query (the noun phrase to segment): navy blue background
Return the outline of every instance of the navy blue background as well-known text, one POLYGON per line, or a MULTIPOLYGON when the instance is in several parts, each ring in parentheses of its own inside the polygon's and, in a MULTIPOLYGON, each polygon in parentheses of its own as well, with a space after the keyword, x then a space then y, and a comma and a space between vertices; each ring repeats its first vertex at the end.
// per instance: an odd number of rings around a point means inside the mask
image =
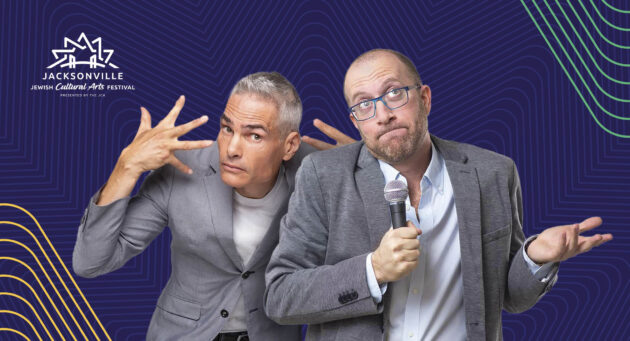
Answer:
MULTIPOLYGON (((588 49, 604 72, 621 81, 630 81, 629 67, 614 65, 598 54, 566 2, 559 2, 589 48, 583 49, 555 1, 547 1, 580 52, 574 53, 543 0, 521 2, 441 1, 368 3, 364 2, 161 2, 37 2, 5 1, 1 2, 0 49, 0 202, 18 204, 34 214, 66 265, 70 267, 77 226, 90 197, 106 180, 121 150, 131 141, 139 123, 141 105, 148 107, 155 123, 168 112, 180 93, 188 96, 178 124, 208 113, 211 122, 187 135, 191 139, 216 138, 219 118, 232 85, 242 76, 257 71, 279 71, 295 84, 305 104, 301 133, 321 138, 311 121, 318 117, 358 139, 358 135, 346 114, 341 84, 346 69, 354 58, 371 47, 393 48, 409 56, 416 64, 424 82, 432 87, 433 101, 428 130, 439 136, 484 147, 512 157, 519 168, 524 198, 524 229, 526 236, 555 225, 573 223, 593 215, 601 215, 605 223, 597 232, 613 233, 614 241, 562 263, 557 286, 529 311, 516 315, 503 313, 504 339, 627 339, 630 331, 628 228, 630 140, 605 132, 594 119, 618 134, 630 134, 630 124, 607 116, 594 101, 616 115, 630 117, 628 102, 613 100, 597 89, 588 69, 602 88, 620 99, 630 99, 629 87, 602 77, 586 54, 588 49), (103 98, 66 98, 53 91, 30 91, 30 85, 40 83, 46 67, 55 61, 50 50, 62 47, 64 37, 76 39, 84 31, 91 40, 102 36, 104 47, 115 50, 112 60, 124 74, 124 83, 135 85, 136 91, 111 91, 103 98), (569 55, 564 55, 542 16, 549 21, 569 55), (532 19, 537 22, 561 60, 556 58, 532 19), (586 68, 580 63, 578 53, 586 62, 586 68)), ((75 279, 113 340, 142 340, 160 291, 170 272, 168 231, 156 239, 148 249, 121 269, 98 279, 75 279)), ((630 64, 630 51, 605 43, 588 20, 587 12, 602 34, 618 44, 630 44, 630 32, 617 30, 603 22, 596 12, 621 27, 630 27, 630 14, 616 12, 600 1, 579 0, 571 3, 604 54, 621 63, 630 64)), ((44 278, 33 257, 16 244, 0 241, 0 256, 20 258, 44 278)), ((0 296, 0 308, 23 313, 46 337, 30 309, 14 296, 0 296)), ((0 207, 0 220, 20 222, 45 241, 30 218, 16 208, 0 207)), ((37 287, 34 277, 23 265, 0 258, 0 273, 18 276, 37 287)), ((37 250, 37 244, 25 232, 10 224, 0 224, 0 238, 12 238, 37 250)), ((18 293, 36 305, 36 300, 26 286, 11 278, 0 278, 0 291, 18 293)), ((36 338, 28 324, 14 315, 0 312, 0 328, 12 328, 36 338)), ((0 330, 0 339, 22 339, 15 333, 0 330)), ((624 1, 608 1, 614 7, 630 9, 624 1)), ((100 338, 105 338, 92 317, 87 315, 100 338)), ((90 339, 96 338, 83 323, 79 322, 90 339)), ((70 315, 58 305, 71 326, 70 315)), ((78 309, 71 308, 80 321, 78 309)))

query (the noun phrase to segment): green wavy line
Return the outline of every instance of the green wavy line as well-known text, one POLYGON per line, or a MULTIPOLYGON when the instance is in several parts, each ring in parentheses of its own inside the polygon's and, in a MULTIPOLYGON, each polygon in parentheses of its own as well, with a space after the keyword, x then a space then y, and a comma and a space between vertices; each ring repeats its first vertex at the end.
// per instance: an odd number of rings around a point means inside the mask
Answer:
POLYGON ((598 126, 602 129, 608 133, 617 137, 624 138, 630 138, 630 135, 626 135, 617 133, 612 131, 606 127, 599 121, 590 107, 571 76, 559 57, 555 51, 531 12, 525 3, 524 0, 520 0, 525 9, 543 38, 556 58, 562 68, 572 84, 588 110, 590 114, 595 121, 598 126))
POLYGON ((600 55, 606 59, 608 61, 613 64, 624 67, 630 67, 630 64, 626 64, 618 62, 613 60, 603 53, 589 32, 589 31, 584 23, 581 19, 574 7, 572 6, 570 2, 566 2, 570 7, 572 11, 580 23, 585 32, 596 49, 600 55))
POLYGON ((607 3, 607 1, 603 0, 601 0, 605 5, 614 11, 625 14, 630 14, 630 10, 622 10, 618 9, 607 3))
MULTIPOLYGON (((630 49, 630 46, 620 45, 615 43, 611 41, 606 37, 605 37, 599 29, 594 21, 586 9, 581 1, 578 1, 588 18, 591 23, 599 35, 603 39, 609 44, 622 49, 630 49)), ((572 6, 568 0, 567 3, 571 6, 572 8, 572 6)))
POLYGON ((562 12, 565 19, 569 24, 572 30, 578 39, 591 60, 598 71, 608 79, 618 84, 626 85, 630 85, 630 81, 624 81, 618 80, 610 76, 605 72, 601 68, 597 62, 579 33, 571 21, 561 5, 559 4, 558 0, 554 0, 562 12))
MULTIPOLYGON (((586 64, 586 63, 575 46, 567 33, 547 1, 548 0, 544 0, 545 5, 552 15, 559 27, 577 55, 590 77, 600 91, 608 97, 614 100, 625 103, 630 103, 630 99, 624 99, 618 98, 610 94, 602 88, 595 78, 586 64)), ((556 37, 558 44, 560 44, 560 40, 556 37)), ((555 1, 558 3, 558 0, 555 1)))
POLYGON ((590 2, 592 6, 595 10, 598 15, 602 21, 606 23, 609 26, 620 31, 629 32, 630 32, 630 28, 625 28, 617 26, 611 23, 604 17, 603 16, 599 10, 595 5, 592 0, 590 0, 590 2))
POLYGON ((545 22, 556 40, 556 41, 573 67, 576 73, 595 102, 600 109, 608 115, 617 119, 622 120, 630 120, 630 117, 619 116, 612 113, 605 109, 597 100, 587 83, 582 76, 577 67, 570 57, 568 53, 564 47, 560 42, 560 40, 556 34, 554 30, 548 21, 546 17, 542 12, 536 3, 537 2, 531 1, 537 9, 542 18, 545 22))

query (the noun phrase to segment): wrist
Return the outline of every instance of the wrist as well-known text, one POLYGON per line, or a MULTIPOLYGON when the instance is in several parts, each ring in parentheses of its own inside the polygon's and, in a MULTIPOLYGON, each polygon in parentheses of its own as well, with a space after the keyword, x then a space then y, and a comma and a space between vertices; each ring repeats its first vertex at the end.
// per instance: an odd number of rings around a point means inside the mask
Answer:
POLYGON ((101 206, 107 205, 117 200, 130 195, 141 174, 129 169, 126 170, 123 165, 117 163, 105 185, 102 189, 100 194, 96 202, 96 205, 101 206))
POLYGON ((536 242, 536 238, 534 238, 523 247, 525 247, 525 251, 527 255, 536 265, 540 266, 544 264, 545 262, 540 260, 534 255, 530 252, 532 244, 533 244, 536 242))
POLYGON ((113 172, 119 177, 131 178, 138 179, 143 172, 143 170, 134 163, 127 159, 124 154, 125 152, 124 149, 119 158, 114 168, 113 172))
POLYGON ((371 262, 372 260, 372 266, 374 273, 376 279, 378 284, 381 285, 386 282, 383 277, 384 277, 382 273, 377 251, 375 251, 372 255, 371 262))

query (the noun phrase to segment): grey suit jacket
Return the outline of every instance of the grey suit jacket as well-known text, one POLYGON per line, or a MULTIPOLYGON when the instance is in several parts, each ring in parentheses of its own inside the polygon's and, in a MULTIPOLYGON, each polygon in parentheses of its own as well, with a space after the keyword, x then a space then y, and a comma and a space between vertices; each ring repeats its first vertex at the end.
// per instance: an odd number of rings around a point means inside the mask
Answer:
MULTIPOLYGON (((281 222, 279 244, 271 257, 266 276, 265 308, 269 317, 281 324, 308 323, 307 340, 381 340, 383 336, 383 307, 390 299, 386 293, 382 304, 375 304, 368 287, 365 266, 366 255, 378 247, 381 239, 391 225, 391 218, 383 194, 384 178, 377 161, 360 141, 347 146, 312 154, 305 158, 298 173, 288 212, 281 222)), ((545 283, 534 278, 523 256, 522 202, 519 178, 513 161, 507 157, 470 145, 443 140, 431 135, 432 141, 444 158, 453 187, 459 228, 467 336, 471 340, 502 340, 501 309, 516 313, 530 308, 551 288, 556 278, 545 283)))
MULTIPOLYGON (((300 326, 280 326, 266 316, 263 309, 264 272, 272 251, 277 243, 279 220, 286 212, 288 197, 248 264, 243 264, 233 241, 232 218, 232 201, 233 189, 224 184, 220 176, 217 144, 205 149, 177 153, 177 157, 193 169, 194 175, 183 174, 168 164, 148 175, 136 196, 121 199, 106 206, 96 206, 95 202, 100 192, 93 197, 82 219, 73 255, 73 269, 77 275, 91 278, 116 270, 145 249, 156 236, 168 225, 172 233, 171 254, 172 273, 160 296, 149 327, 147 340, 210 340, 219 333, 242 292, 248 316, 247 325, 251 340, 300 340, 300 326)), ((312 148, 304 145, 293 158, 284 164, 286 179, 292 192, 294 185, 294 177, 302 159, 312 148)))

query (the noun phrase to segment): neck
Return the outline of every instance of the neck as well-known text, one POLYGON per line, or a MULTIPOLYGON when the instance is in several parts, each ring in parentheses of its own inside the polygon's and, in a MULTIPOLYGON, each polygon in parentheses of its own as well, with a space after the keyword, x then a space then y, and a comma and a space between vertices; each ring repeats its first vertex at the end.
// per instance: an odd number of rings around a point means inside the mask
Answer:
POLYGON ((432 152, 430 136, 427 132, 419 147, 411 157, 401 162, 391 165, 397 170, 409 181, 416 183, 419 183, 431 160, 432 152))

